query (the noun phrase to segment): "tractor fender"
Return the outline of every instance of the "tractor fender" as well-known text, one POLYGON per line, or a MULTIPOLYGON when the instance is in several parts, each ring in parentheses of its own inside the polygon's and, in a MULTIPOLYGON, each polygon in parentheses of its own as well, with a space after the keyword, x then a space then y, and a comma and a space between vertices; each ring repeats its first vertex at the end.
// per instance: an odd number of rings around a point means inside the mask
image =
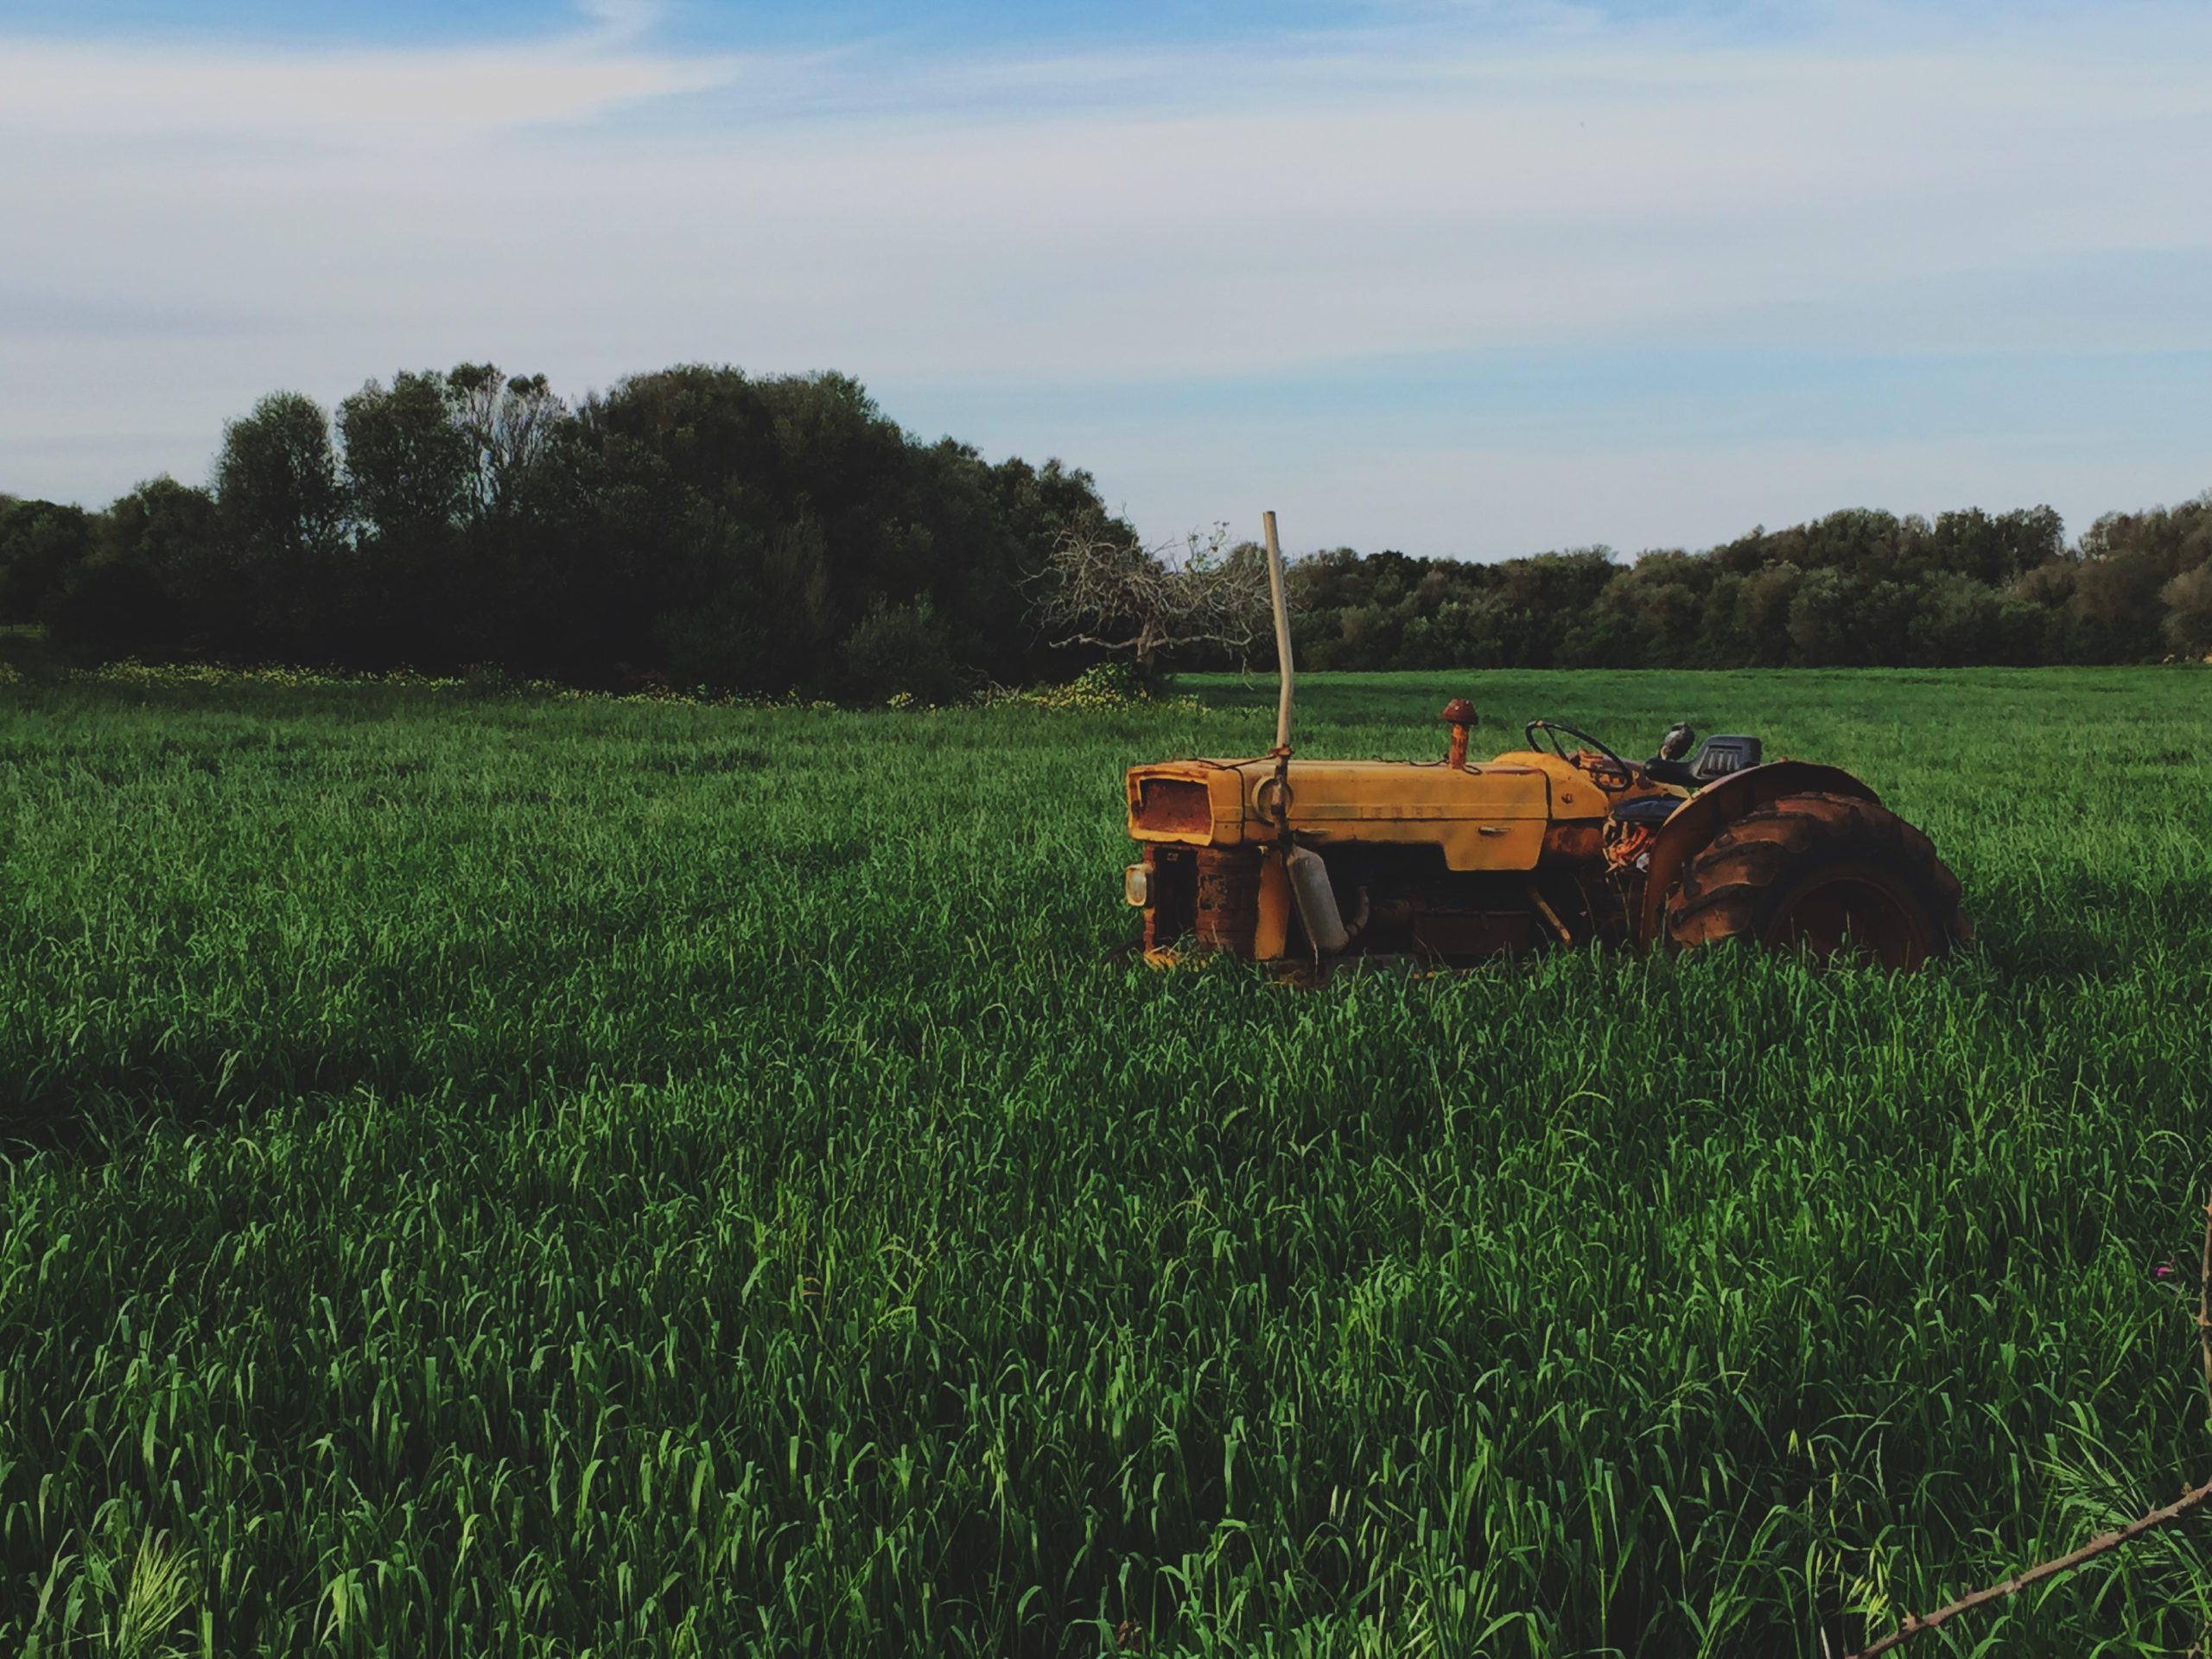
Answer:
POLYGON ((1728 823, 1784 796, 1814 792, 1853 797, 1879 805, 1879 797, 1870 786, 1841 768, 1816 763, 1784 760, 1744 770, 1702 789, 1667 817, 1653 843, 1643 893, 1637 938, 1647 945, 1664 937, 1665 903, 1684 866, 1728 823))

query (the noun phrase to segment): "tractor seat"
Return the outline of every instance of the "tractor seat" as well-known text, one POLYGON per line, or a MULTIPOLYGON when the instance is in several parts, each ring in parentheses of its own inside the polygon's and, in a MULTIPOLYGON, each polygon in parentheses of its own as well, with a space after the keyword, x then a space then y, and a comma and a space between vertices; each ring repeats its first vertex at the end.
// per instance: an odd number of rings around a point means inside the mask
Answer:
POLYGON ((1706 739, 1690 765, 1690 772, 1699 784, 1707 784, 1761 764, 1763 747, 1760 738, 1745 735, 1713 735, 1706 739))
POLYGON ((1643 772, 1652 780, 1695 790, 1761 763, 1763 749, 1761 740, 1753 736, 1732 734, 1707 737, 1690 762, 1656 756, 1643 765, 1643 772))

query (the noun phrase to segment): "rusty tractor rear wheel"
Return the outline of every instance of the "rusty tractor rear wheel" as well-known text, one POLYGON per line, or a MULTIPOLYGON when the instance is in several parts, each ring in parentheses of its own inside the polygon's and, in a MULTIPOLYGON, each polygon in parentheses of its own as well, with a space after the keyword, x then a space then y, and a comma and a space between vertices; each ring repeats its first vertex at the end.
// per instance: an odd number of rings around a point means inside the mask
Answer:
POLYGON ((1857 957, 1896 971, 1917 969, 1972 936, 1959 905, 1960 885, 1921 831, 1872 802, 1829 793, 1807 793, 1782 798, 1729 823, 1688 864, 1665 910, 1669 939, 1678 949, 1736 938, 1821 963, 1857 957))

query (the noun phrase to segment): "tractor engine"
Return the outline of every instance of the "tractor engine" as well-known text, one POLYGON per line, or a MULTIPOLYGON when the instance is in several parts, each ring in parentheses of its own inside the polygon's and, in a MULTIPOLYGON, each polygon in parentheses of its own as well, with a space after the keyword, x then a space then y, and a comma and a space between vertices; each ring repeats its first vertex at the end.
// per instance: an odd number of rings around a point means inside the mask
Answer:
MULTIPOLYGON (((1462 962, 1621 933, 1628 911, 1618 895, 1586 893, 1574 873, 1547 869, 1527 874, 1450 871, 1436 851, 1414 849, 1340 849, 1325 855, 1326 880, 1351 946, 1362 954, 1407 955, 1462 962)), ((1262 847, 1198 848, 1153 843, 1128 874, 1129 900, 1143 908, 1143 950, 1155 957, 1185 944, 1201 953, 1256 954, 1268 854, 1262 847)), ((1294 957, 1311 954, 1294 900, 1284 953, 1294 957)))

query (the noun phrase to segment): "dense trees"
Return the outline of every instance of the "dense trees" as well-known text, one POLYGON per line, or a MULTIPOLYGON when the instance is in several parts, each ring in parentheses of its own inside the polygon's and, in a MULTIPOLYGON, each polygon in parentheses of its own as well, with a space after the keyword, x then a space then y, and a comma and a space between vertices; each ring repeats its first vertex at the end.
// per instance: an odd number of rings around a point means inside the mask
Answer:
POLYGON ((442 670, 478 664, 589 684, 663 681, 740 690, 951 696, 980 677, 1015 681, 1053 667, 1055 655, 1028 621, 1029 580, 1066 536, 1135 543, 1081 472, 1012 460, 993 466, 963 444, 920 444, 881 415, 857 383, 839 375, 756 379, 731 369, 690 365, 631 378, 570 410, 538 378, 508 378, 486 364, 369 382, 328 416, 307 397, 279 392, 226 428, 207 490, 159 478, 97 514, 48 503, 0 501, 0 621, 45 621, 60 644, 83 652, 442 670))
MULTIPOLYGON (((226 429, 207 489, 156 478, 100 511, 0 495, 0 622, 46 622, 58 645, 79 652, 444 671, 475 664, 585 684, 695 683, 753 692, 948 698, 983 679, 1012 683, 1073 667, 1108 641, 1174 666, 1231 661, 1264 635, 1255 548, 1164 562, 1103 507, 1089 476, 1058 463, 987 462, 962 443, 916 442, 842 375, 761 378, 697 365, 632 378, 571 409, 539 378, 467 364, 368 383, 328 413, 297 393, 275 393, 226 429)), ((2212 496, 2172 508, 2106 517, 2071 546, 2050 508, 1916 518, 1857 509, 1700 551, 1654 550, 1625 563, 1598 547, 1482 564, 1338 549, 1294 562, 1291 580, 1300 661, 1312 668, 1958 664, 2139 661, 2212 653, 2212 496)))
POLYGON ((1705 552, 1649 551, 1626 564, 1596 549, 1483 565, 1338 550, 1299 562, 1292 569, 1300 661, 1318 668, 1607 665, 1674 667, 2027 664, 2150 661, 2212 652, 2212 495, 2173 508, 2106 517, 2070 549, 2057 515, 2046 506, 1992 515, 1978 510, 1943 513, 1935 520, 1853 509, 1775 533, 1761 530, 1705 552))
POLYGON ((48 614, 67 577, 84 564, 92 547, 98 520, 77 506, 0 496, 0 620, 32 620, 48 614))

